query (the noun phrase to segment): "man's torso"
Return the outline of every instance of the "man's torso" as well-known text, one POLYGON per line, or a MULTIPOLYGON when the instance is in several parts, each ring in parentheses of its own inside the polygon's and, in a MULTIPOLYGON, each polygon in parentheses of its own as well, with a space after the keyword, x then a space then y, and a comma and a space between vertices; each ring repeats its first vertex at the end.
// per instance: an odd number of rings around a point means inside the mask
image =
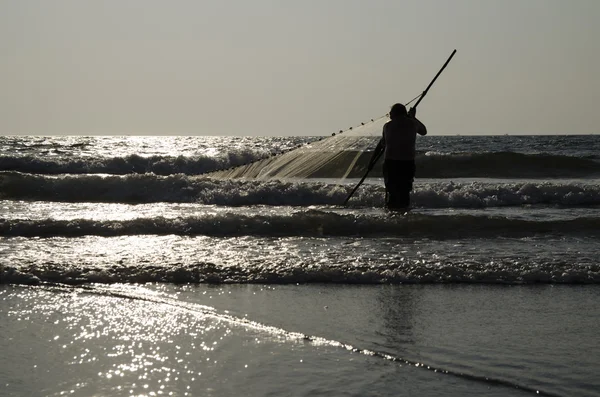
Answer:
POLYGON ((392 120, 385 124, 383 128, 383 134, 385 142, 384 160, 414 160, 415 156, 415 147, 417 131, 417 126, 415 121, 407 117, 403 117, 398 119, 392 120))

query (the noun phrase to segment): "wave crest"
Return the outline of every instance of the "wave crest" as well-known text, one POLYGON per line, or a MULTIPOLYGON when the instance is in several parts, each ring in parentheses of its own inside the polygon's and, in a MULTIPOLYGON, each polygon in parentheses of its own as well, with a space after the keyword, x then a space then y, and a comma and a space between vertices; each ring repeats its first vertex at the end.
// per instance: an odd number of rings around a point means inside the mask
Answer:
MULTIPOLYGON (((123 157, 104 158, 78 157, 40 158, 36 156, 0 156, 0 171, 13 171, 36 174, 92 174, 96 173, 118 175, 151 173, 164 176, 178 174, 199 175, 249 164, 266 159, 264 152, 251 149, 241 150, 237 149, 216 157, 204 155, 191 157, 181 156, 148 156, 130 155, 123 157)), ((518 178, 594 177, 600 175, 600 162, 593 159, 551 154, 528 154, 509 152, 471 153, 457 153, 447 154, 435 152, 419 153, 416 160, 417 174, 420 178, 456 178, 467 177, 518 178)), ((370 158, 370 152, 363 152, 353 171, 349 173, 349 177, 361 177, 370 158)), ((335 177, 340 171, 329 166, 319 170, 313 177, 335 177)), ((370 175, 374 177, 381 176, 381 165, 374 168, 370 175)), ((347 152, 348 156, 354 158, 357 152, 347 152)))
POLYGON ((163 266, 132 264, 114 264, 110 266, 102 267, 80 263, 76 266, 68 263, 31 263, 18 266, 0 264, 0 284, 39 284, 45 282, 52 282, 64 284, 105 283, 144 283, 148 282, 169 283, 250 283, 273 284, 306 283, 381 284, 463 283, 508 284, 536 284, 543 283, 586 284, 600 284, 600 266, 596 263, 580 263, 576 264, 559 262, 551 263, 515 263, 511 261, 479 262, 469 261, 454 263, 447 263, 404 260, 381 264, 353 264, 297 263, 288 267, 219 265, 210 262, 176 263, 167 263, 163 266))
MULTIPOLYGON (((233 206, 254 205, 286 205, 297 206, 320 205, 341 205, 354 186, 332 184, 316 181, 290 181, 224 180, 182 175, 160 176, 152 174, 138 174, 122 176, 85 175, 79 176, 70 175, 52 176, 34 175, 15 172, 0 172, 0 199, 76 202, 139 203, 166 202, 211 204, 233 206)), ((572 182, 552 182, 480 183, 426 182, 418 181, 412 194, 412 202, 415 207, 434 208, 458 207, 465 208, 479 208, 503 206, 536 205, 587 206, 600 205, 600 185, 572 182)), ((375 207, 383 206, 384 188, 380 185, 362 185, 349 203, 354 206, 375 207)))
POLYGON ((392 216, 384 215, 377 216, 360 214, 340 214, 316 210, 306 210, 288 214, 274 214, 250 216, 230 213, 214 214, 198 217, 163 218, 159 217, 128 220, 91 220, 87 219, 61 220, 46 219, 42 220, 14 219, 0 219, 0 234, 6 237, 77 237, 91 235, 108 237, 113 236, 142 235, 202 235, 220 237, 243 236, 260 236, 275 237, 296 236, 319 237, 325 236, 358 237, 374 237, 378 236, 395 237, 455 238, 474 237, 520 237, 541 234, 577 234, 593 236, 598 234, 598 218, 586 217, 565 220, 535 221, 486 216, 464 215, 437 215, 413 214, 392 216))

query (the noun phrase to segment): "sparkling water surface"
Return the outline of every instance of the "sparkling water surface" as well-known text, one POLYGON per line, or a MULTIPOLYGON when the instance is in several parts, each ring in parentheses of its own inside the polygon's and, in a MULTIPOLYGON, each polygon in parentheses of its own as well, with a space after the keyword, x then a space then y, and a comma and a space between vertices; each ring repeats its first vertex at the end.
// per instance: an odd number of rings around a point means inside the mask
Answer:
POLYGON ((596 354, 600 264, 600 140, 597 136, 463 137, 427 137, 418 141, 419 172, 409 213, 391 214, 382 209, 384 193, 381 178, 368 178, 346 207, 341 205, 358 180, 320 179, 292 180, 215 180, 202 174, 260 159, 317 139, 309 137, 0 137, 0 352, 0 396, 120 395, 307 396, 321 395, 492 396, 524 395, 599 396, 600 355, 596 354))

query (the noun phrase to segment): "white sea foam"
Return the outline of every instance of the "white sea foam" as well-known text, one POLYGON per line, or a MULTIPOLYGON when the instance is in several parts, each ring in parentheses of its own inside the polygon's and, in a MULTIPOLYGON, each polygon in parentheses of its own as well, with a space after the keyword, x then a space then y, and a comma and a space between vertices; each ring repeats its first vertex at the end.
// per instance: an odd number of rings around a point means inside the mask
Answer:
MULTIPOLYGON (((1 172, 0 177, 0 199, 81 202, 135 203, 172 202, 210 204, 234 206, 267 204, 304 206, 317 205, 341 205, 352 188, 352 184, 335 184, 323 182, 290 180, 286 181, 225 180, 188 176, 181 174, 164 177, 152 174, 138 174, 122 176, 98 175, 68 175, 52 176, 34 175, 15 172, 1 172)), ((591 181, 557 181, 471 182, 429 182, 425 179, 418 179, 412 194, 412 206, 426 208, 446 208, 450 207, 471 208, 530 205, 591 206, 600 205, 600 185, 591 181)), ((365 185, 358 190, 349 204, 353 206, 383 206, 383 185, 365 185)))
MULTIPOLYGON (((52 157, 36 155, 0 155, 0 171, 14 171, 37 174, 93 174, 102 173, 118 175, 153 173, 159 175, 171 175, 176 174, 197 175, 249 165, 262 160, 274 158, 282 154, 291 155, 291 152, 271 152, 253 148, 248 149, 236 148, 220 154, 200 154, 192 156, 145 155, 133 154, 121 157, 65 156, 52 157)), ((512 152, 472 153, 449 153, 429 151, 416 157, 417 175, 423 178, 491 177, 538 177, 597 177, 600 173, 600 162, 594 159, 544 153, 528 154, 512 152)), ((350 159, 362 153, 361 159, 355 164, 355 168, 347 174, 351 177, 361 177, 366 168, 366 164, 370 158, 370 152, 349 151, 346 153, 350 159)), ((312 177, 336 177, 340 172, 339 165, 335 162, 316 171, 312 177)), ((305 156, 300 155, 295 157, 275 174, 290 175, 285 170, 289 167, 298 167, 299 162, 303 169, 307 164, 301 164, 305 156)), ((380 166, 376 166, 371 172, 372 176, 382 175, 380 166)), ((245 175, 243 171, 238 175, 245 175)))
POLYGON ((399 238, 329 237, 243 237, 181 236, 174 235, 102 237, 94 236, 42 239, 13 238, 2 242, 4 256, 0 260, 0 283, 35 284, 45 281, 73 284, 90 283, 139 283, 148 282, 171 283, 260 283, 277 284, 302 283, 396 284, 405 283, 485 283, 492 284, 515 283, 600 283, 600 264, 594 254, 598 247, 597 238, 586 236, 571 236, 488 239, 473 239, 459 234, 454 239, 434 240, 412 236, 399 238), (27 255, 28 250, 35 250, 36 256, 27 255))

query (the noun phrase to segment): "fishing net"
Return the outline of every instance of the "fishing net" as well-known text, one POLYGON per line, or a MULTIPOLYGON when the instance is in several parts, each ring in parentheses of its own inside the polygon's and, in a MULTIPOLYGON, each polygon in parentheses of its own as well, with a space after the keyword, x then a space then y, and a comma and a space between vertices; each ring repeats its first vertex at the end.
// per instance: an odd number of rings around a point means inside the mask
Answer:
MULTIPOLYGON (((369 168, 374 149, 380 138, 383 126, 389 119, 386 115, 333 135, 329 137, 305 144, 285 152, 279 153, 257 161, 223 170, 207 173, 211 177, 222 178, 286 179, 291 178, 358 178, 364 175, 369 168)), ((413 107, 416 108, 436 80, 456 53, 455 49, 425 91, 405 104, 407 105, 417 100, 413 107)), ((372 176, 381 176, 380 161, 373 165, 370 172, 372 176)))
MULTIPOLYGON (((386 115, 340 132, 274 155, 242 165, 211 172, 205 175, 217 178, 281 179, 300 178, 360 178, 366 171, 374 149, 381 137, 383 125, 390 119, 386 115)), ((380 166, 376 165, 369 176, 380 176, 380 166)))

